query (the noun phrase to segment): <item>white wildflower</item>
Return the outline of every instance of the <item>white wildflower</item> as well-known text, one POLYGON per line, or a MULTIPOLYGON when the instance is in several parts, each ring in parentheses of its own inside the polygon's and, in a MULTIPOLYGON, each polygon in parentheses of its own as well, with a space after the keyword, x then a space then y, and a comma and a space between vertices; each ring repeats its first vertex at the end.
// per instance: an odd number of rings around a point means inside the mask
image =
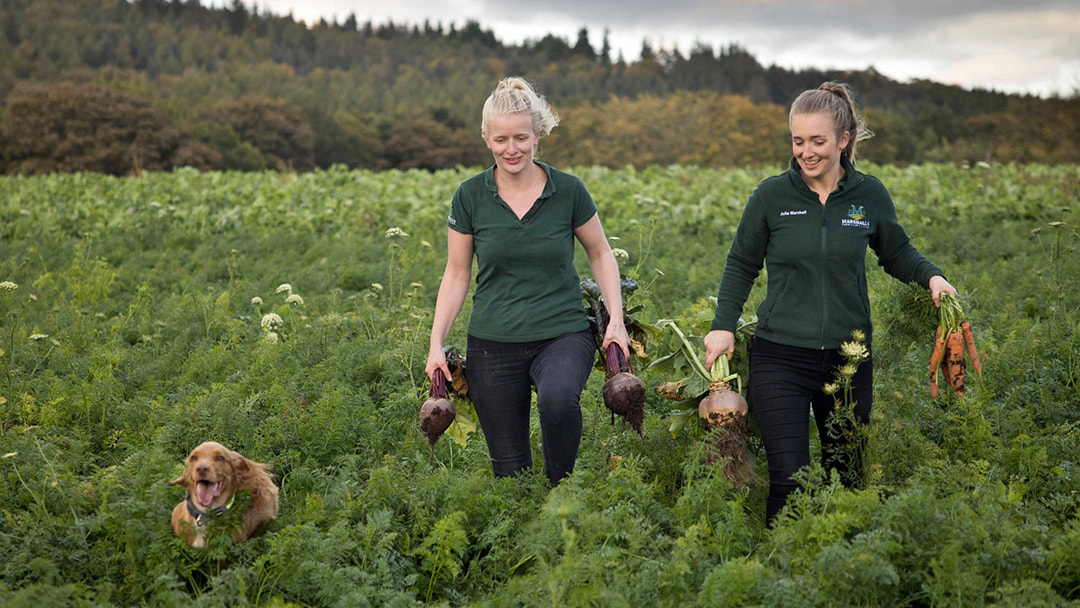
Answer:
POLYGON ((868 358, 869 354, 867 348, 863 344, 856 342, 844 342, 841 346, 841 354, 850 361, 862 361, 868 358))
POLYGON ((382 284, 378 283, 372 283, 371 286, 372 289, 377 292, 381 292, 384 288, 382 284))
POLYGON ((613 248, 612 253, 618 263, 622 264, 629 261, 629 253, 625 249, 619 248, 613 248))
POLYGON ((410 286, 416 289, 423 287, 423 283, 421 282, 411 282, 410 286))
POLYGON ((264 332, 272 332, 283 326, 283 320, 277 313, 268 313, 262 317, 261 325, 264 332))
POLYGON ((303 306, 304 302, 303 298, 297 294, 290 294, 285 300, 286 303, 298 306, 303 306))
POLYGON ((857 367, 851 363, 843 365, 839 370, 840 375, 846 378, 850 378, 854 376, 857 371, 857 367))
POLYGON ((39 341, 45 339, 49 337, 47 334, 42 334, 36 333, 29 336, 29 340, 34 341, 39 341))
POLYGON ((276 292, 277 294, 286 293, 291 293, 292 289, 291 284, 287 283, 283 283, 277 287, 276 292))
POLYGON ((344 322, 345 318, 341 314, 332 312, 323 317, 319 317, 318 321, 321 326, 327 326, 331 327, 339 325, 344 322))
POLYGON ((392 227, 387 230, 385 234, 385 238, 392 238, 406 237, 410 236, 399 227, 392 227))
POLYGON ((838 383, 827 383, 823 388, 823 392, 828 395, 832 395, 836 393, 840 388, 838 383))
POLYGON ((261 306, 263 305, 263 301, 261 297, 257 296, 256 296, 252 298, 251 297, 250 304, 253 306, 257 306, 255 307, 261 306))
POLYGON ((0 289, 8 291, 14 290, 18 288, 18 286, 16 283, 9 281, 0 282, 0 289))
POLYGON ((267 332, 263 338, 266 343, 273 344, 278 344, 280 340, 279 335, 275 332, 267 332))

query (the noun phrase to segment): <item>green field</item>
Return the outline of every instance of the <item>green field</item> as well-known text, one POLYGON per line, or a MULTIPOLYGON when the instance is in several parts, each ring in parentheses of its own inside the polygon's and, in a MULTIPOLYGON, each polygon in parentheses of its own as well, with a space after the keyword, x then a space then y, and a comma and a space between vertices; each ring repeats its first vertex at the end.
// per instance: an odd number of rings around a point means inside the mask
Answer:
MULTIPOLYGON (((480 432, 439 440, 434 467, 416 419, 427 389, 423 371, 434 300, 445 259, 447 210, 455 186, 472 170, 428 172, 199 173, 189 169, 125 179, 86 173, 0 179, 0 459, 0 605, 9 606, 805 606, 1064 606, 1080 600, 1080 167, 1039 165, 871 167, 859 167, 882 178, 914 243, 948 275, 978 336, 985 373, 969 376, 967 397, 930 398, 925 376, 937 317, 926 293, 888 277, 872 262, 869 278, 875 325, 875 408, 869 439, 867 490, 848 492, 813 469, 805 474, 818 490, 800 496, 773 530, 763 526, 765 482, 737 490, 704 461, 700 428, 668 433, 672 403, 650 392, 643 437, 611 420, 599 397, 603 374, 595 371, 581 399, 586 431, 576 472, 553 491, 539 471, 516 480, 493 480, 480 432), (210 438, 274 467, 281 486, 281 515, 262 537, 236 546, 221 534, 204 550, 191 549, 171 535, 168 515, 183 493, 170 485, 190 448, 210 438), (283 317, 274 342, 259 321, 270 311, 283 317)), ((630 256, 622 270, 642 285, 630 298, 643 322, 672 318, 699 336, 707 324, 727 249, 747 195, 770 170, 675 168, 576 169, 595 196, 608 237, 630 256)), ((639 364, 647 387, 670 379, 639 364)), ((449 341, 463 348, 466 308, 449 341)), ((760 280, 744 312, 749 316, 765 293, 760 280)), ((761 477, 766 477, 760 445, 752 441, 761 477)))

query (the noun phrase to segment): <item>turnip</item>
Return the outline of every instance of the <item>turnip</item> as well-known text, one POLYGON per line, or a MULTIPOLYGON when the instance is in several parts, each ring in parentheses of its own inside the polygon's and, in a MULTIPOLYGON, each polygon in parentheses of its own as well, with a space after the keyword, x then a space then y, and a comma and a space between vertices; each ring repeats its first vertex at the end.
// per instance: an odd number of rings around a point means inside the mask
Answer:
MULTIPOLYGON (((707 369, 700 359, 698 352, 673 320, 662 320, 660 326, 669 328, 678 338, 674 351, 654 361, 653 368, 681 372, 689 372, 689 376, 674 382, 662 382, 655 390, 669 399, 682 402, 691 407, 696 401, 699 419, 707 432, 706 441, 709 447, 705 462, 710 464, 721 462, 723 475, 734 484, 743 485, 755 478, 745 446, 748 435, 747 403, 742 396, 739 375, 730 371, 727 356, 720 356, 713 364, 712 369, 707 369)), ((694 414, 691 410, 672 416, 671 433, 677 434, 694 414)))
POLYGON ((455 420, 456 412, 454 404, 447 397, 445 378, 441 370, 436 370, 431 382, 428 399, 423 403, 420 414, 420 428, 429 441, 430 453, 430 463, 434 464, 435 445, 438 439, 449 427, 455 420))
POLYGON ((743 484, 754 478, 745 447, 748 432, 747 415, 748 409, 747 402, 738 391, 733 390, 725 379, 730 380, 726 356, 722 355, 714 362, 708 394, 699 401, 698 410, 699 419, 709 433, 706 440, 712 448, 705 460, 710 463, 723 459, 723 473, 728 480, 737 484, 743 484))
POLYGON ((618 415, 634 429, 638 434, 642 434, 641 428, 644 417, 644 411, 643 407, 646 394, 643 382, 630 371, 620 346, 616 342, 611 342, 606 349, 606 362, 605 366, 607 379, 602 388, 602 392, 604 403, 612 413, 612 422, 614 422, 614 415, 618 415))

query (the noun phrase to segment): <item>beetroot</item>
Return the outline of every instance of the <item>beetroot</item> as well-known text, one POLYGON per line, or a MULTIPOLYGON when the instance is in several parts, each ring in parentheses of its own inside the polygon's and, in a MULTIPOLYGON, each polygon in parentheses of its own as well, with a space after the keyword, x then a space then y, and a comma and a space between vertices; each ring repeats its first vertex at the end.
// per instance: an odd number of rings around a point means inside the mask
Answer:
POLYGON ((614 423, 614 415, 618 415, 634 429, 638 434, 642 434, 641 428, 644 417, 645 387, 642 381, 630 371, 620 346, 613 342, 608 345, 606 352, 606 363, 605 367, 607 379, 602 388, 602 392, 604 403, 612 413, 612 419, 614 423))
POLYGON ((441 370, 436 370, 431 382, 429 397, 422 405, 420 416, 420 429, 428 439, 431 452, 430 463, 434 464, 435 445, 438 439, 449 427, 455 421, 456 411, 454 404, 447 397, 445 378, 441 370))
POLYGON ((748 408, 747 403, 740 393, 731 389, 730 385, 722 380, 714 380, 710 385, 708 394, 700 400, 698 411, 703 426, 709 431, 706 441, 710 443, 711 449, 706 459, 711 464, 723 459, 723 472, 726 478, 733 483, 740 485, 752 480, 755 476, 750 465, 745 445, 748 434, 747 414, 748 408))

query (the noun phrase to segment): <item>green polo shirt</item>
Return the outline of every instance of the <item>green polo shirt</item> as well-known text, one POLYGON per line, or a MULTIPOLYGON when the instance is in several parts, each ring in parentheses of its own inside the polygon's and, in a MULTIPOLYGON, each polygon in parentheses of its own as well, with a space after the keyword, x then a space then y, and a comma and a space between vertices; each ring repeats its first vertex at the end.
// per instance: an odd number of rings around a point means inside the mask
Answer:
POLYGON ((538 162, 547 174, 547 182, 543 193, 521 220, 499 196, 494 178, 494 166, 460 184, 452 200, 448 226, 459 233, 471 235, 478 269, 468 333, 479 338, 502 342, 525 342, 545 339, 588 328, 580 287, 580 279, 574 263, 575 243, 574 231, 596 215, 595 204, 583 182, 575 176, 538 162))

